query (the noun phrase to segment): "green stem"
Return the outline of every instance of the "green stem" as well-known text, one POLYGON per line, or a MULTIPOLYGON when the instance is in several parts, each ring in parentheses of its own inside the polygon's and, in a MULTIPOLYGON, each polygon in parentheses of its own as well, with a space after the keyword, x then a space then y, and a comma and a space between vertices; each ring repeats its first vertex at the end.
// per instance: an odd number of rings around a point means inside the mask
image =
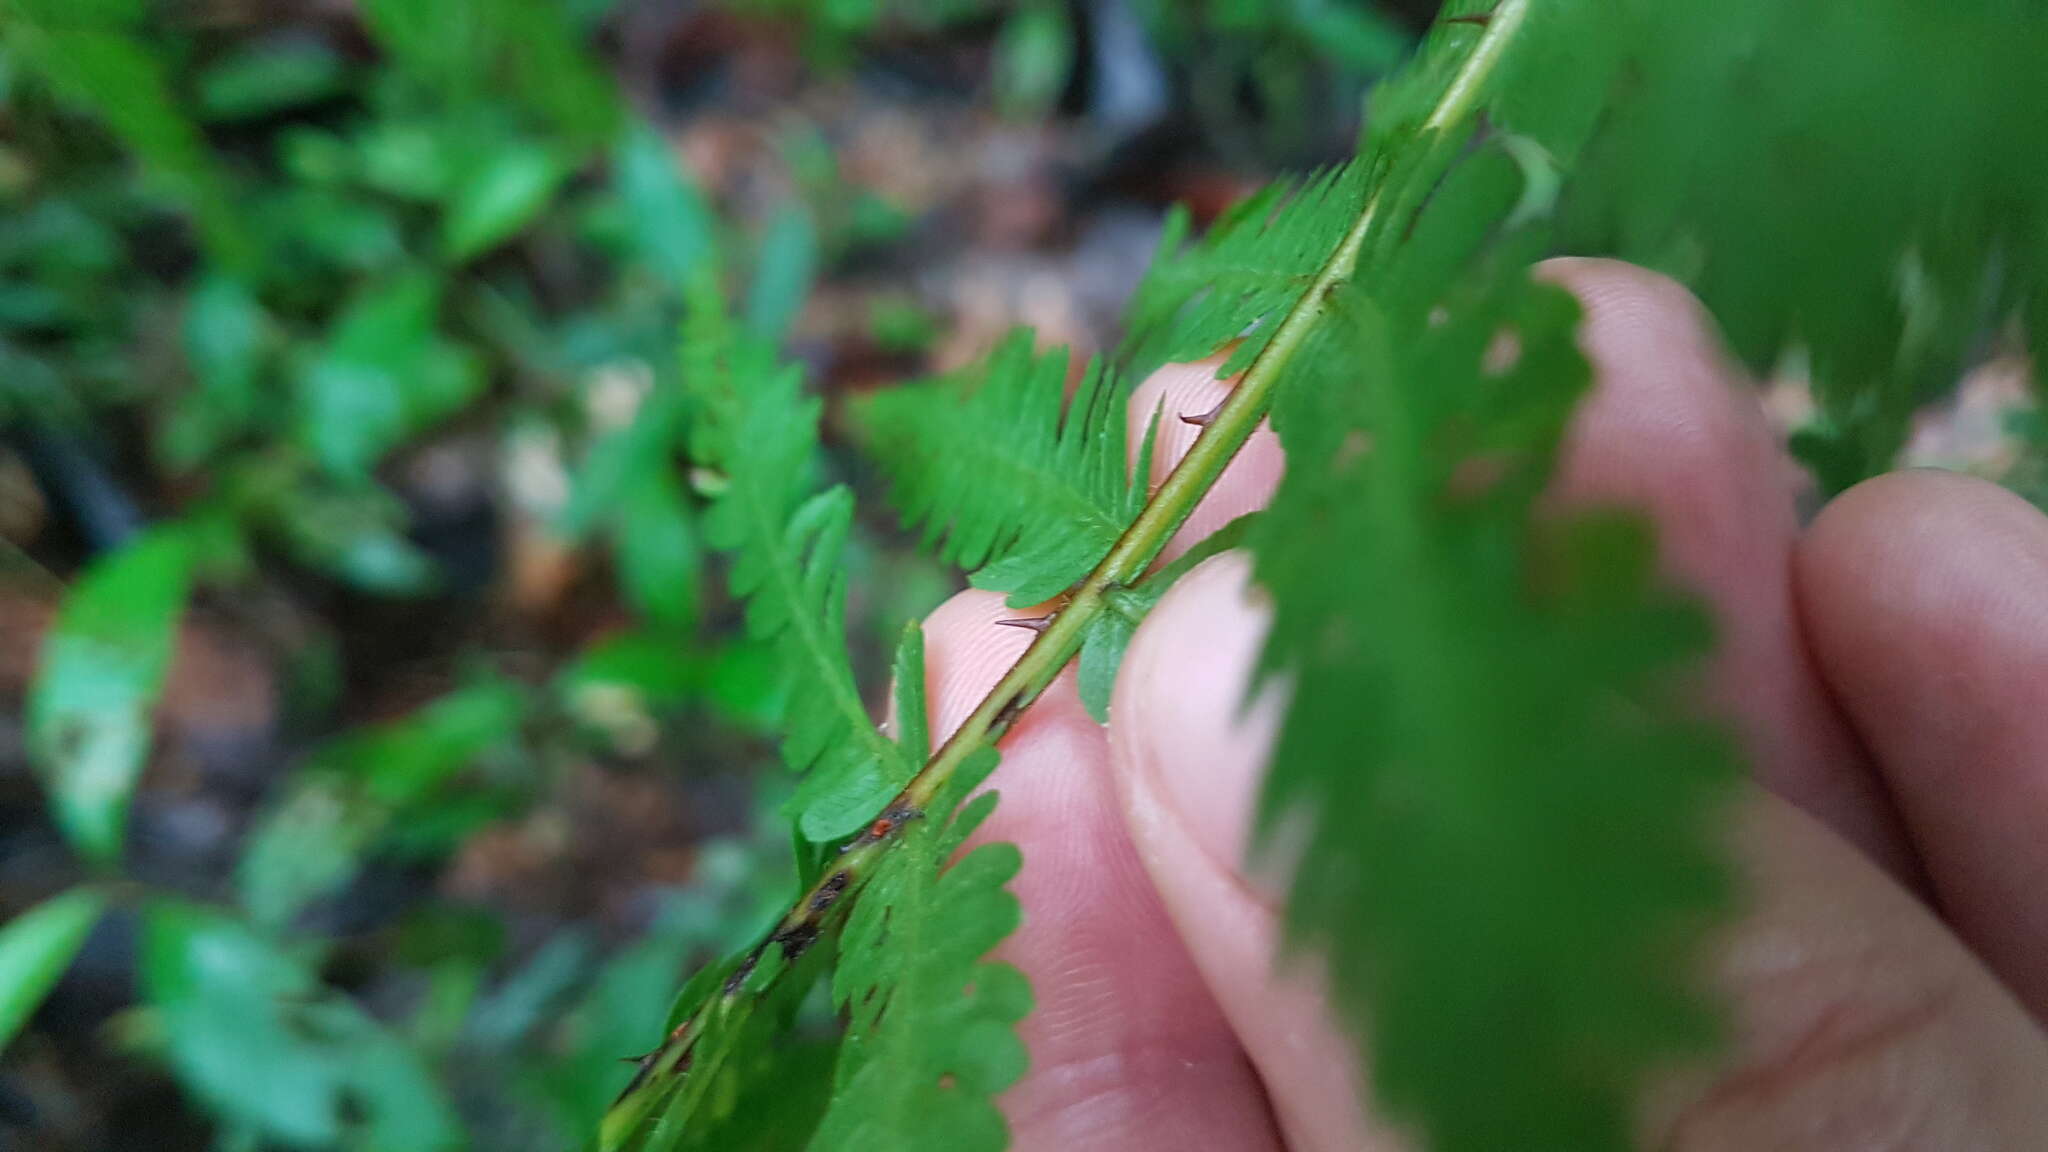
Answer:
MULTIPOLYGON (((907 821, 921 817, 972 752, 999 740, 1077 654, 1089 627, 1101 612, 1113 609, 1107 597, 1141 578, 1269 411, 1276 386, 1325 315, 1333 292, 1352 278, 1381 213, 1382 197, 1375 189, 1350 228, 1184 456, 1107 553, 1013 665, 890 804, 867 833, 854 841, 741 965, 745 974, 772 945, 799 953, 835 925, 907 821)), ((693 1047, 708 1025, 728 1017, 742 1000, 754 994, 743 975, 709 998, 661 1047, 643 1059, 639 1073, 604 1118, 599 1145, 606 1152, 626 1147, 646 1120, 682 1080, 681 1070, 706 1074, 710 1069, 691 1060, 693 1047)), ((1484 31, 1423 126, 1425 133, 1445 132, 1471 116, 1488 78, 1527 15, 1533 0, 1502 0, 1488 17, 1484 31)))

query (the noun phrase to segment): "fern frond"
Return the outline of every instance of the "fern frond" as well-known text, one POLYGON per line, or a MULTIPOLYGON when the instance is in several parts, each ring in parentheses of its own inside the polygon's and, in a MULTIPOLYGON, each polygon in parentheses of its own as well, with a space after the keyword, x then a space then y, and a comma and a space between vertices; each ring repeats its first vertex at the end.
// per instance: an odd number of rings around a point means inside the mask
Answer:
POLYGON ((997 760, 987 743, 960 745, 947 771, 920 776, 925 787, 902 787, 929 755, 922 629, 907 627, 896 657, 899 741, 890 741, 860 707, 845 654, 841 557, 851 500, 841 487, 810 494, 807 479, 816 444, 818 408, 761 338, 732 324, 713 278, 706 273, 694 285, 683 347, 687 383, 698 403, 692 449, 701 465, 719 469, 706 526, 712 544, 733 552, 732 587, 748 598, 748 627, 776 644, 791 689, 785 759, 807 774, 795 802, 799 832, 814 842, 843 841, 835 852, 813 852, 810 887, 757 945, 694 977, 672 1010, 667 1039, 645 1057, 604 1120, 598 1143, 607 1152, 671 1152, 793 1145, 807 1126, 761 1093, 762 1076, 805 1076, 805 1083, 782 1085, 811 1107, 826 1096, 819 1078, 832 1070, 832 1090, 809 1146, 822 1150, 859 1147, 1000 1148, 1005 1132, 991 1098, 1021 1073, 1024 1055, 1012 1027, 1030 1006, 1023 976, 981 958, 1019 922, 1017 902, 1002 889, 1020 862, 1014 845, 984 845, 955 863, 950 858, 996 800, 989 794, 956 816, 955 809, 997 760), (829 955, 836 958, 835 999, 853 1017, 845 1038, 788 1060, 787 1033, 829 955))
POLYGON ((1230 209, 1193 245, 1186 244, 1190 218, 1182 207, 1171 211, 1155 257, 1126 311, 1126 341, 1118 359, 1139 377, 1167 362, 1200 360, 1239 340, 1220 375, 1232 375, 1247 367, 1273 337, 1282 314, 1302 296, 1327 258, 1357 218, 1372 173, 1368 165, 1355 161, 1300 180, 1279 180, 1230 209))
POLYGON ((1148 462, 1141 462, 1133 480, 1127 468, 1123 391, 1097 361, 1089 363, 1070 404, 1066 401, 1069 359, 1064 349, 1035 355, 1029 330, 1014 331, 977 369, 953 377, 879 392, 863 404, 863 422, 892 481, 891 494, 907 525, 923 529, 924 543, 944 561, 974 570, 973 585, 1007 592, 1017 607, 1040 603, 1065 590, 1098 562, 1143 505, 1148 462))
POLYGON ((714 279, 700 276, 684 332, 684 382, 699 406, 691 437, 691 454, 701 467, 717 470, 703 527, 710 544, 733 555, 730 585, 745 600, 748 633, 773 643, 787 696, 782 753, 791 769, 808 774, 794 802, 805 835, 816 842, 836 839, 854 830, 915 772, 916 763, 875 726, 854 682, 846 641, 844 544, 851 524, 852 495, 842 486, 811 492, 821 402, 804 393, 798 367, 778 364, 772 345, 732 324, 714 279), (805 818, 813 801, 833 795, 832 817, 805 818), (846 803, 847 789, 858 789, 871 803, 846 803))
MULTIPOLYGON (((1801 348, 1820 415, 1794 444, 1828 491, 1891 467, 1919 409, 1951 390, 1991 336, 2048 289, 2048 153, 2033 143, 2048 137, 2048 91, 2039 62, 2048 54, 2048 9, 2009 0, 1963 0, 1931 7, 1908 0, 1830 0, 1796 7, 1759 0, 1679 5, 1639 0, 1611 23, 1630 67, 1608 103, 1601 130, 1578 160, 1567 189, 1562 245, 1569 251, 1610 253, 1672 273, 1695 289, 1752 370, 1772 371, 1787 348, 1801 348)), ((1569 75, 1560 61, 1547 67, 1553 82, 1569 75)), ((2048 334, 2035 330, 2036 365, 2048 334)))
POLYGON ((852 1019, 841 1049, 833 1101, 809 1146, 814 1151, 883 1148, 915 1152, 997 1152, 1006 1145, 1006 1128, 992 1098, 1021 1077, 1027 1060, 1013 1027, 1031 1008, 1030 988, 1016 969, 984 958, 1020 921, 1019 903, 1003 887, 1022 865, 1015 845, 985 844, 954 860, 965 838, 993 810, 997 797, 989 792, 960 808, 960 800, 994 768, 996 753, 986 747, 963 765, 930 813, 911 828, 867 883, 845 926, 833 986, 833 1001, 852 1019))
POLYGON ((1291 928, 1328 951, 1340 1006, 1368 1040, 1375 1091, 1389 1116, 1425 1131, 1432 1152, 1517 1148, 1626 1152, 1639 1076, 1655 1062, 1701 1047, 1714 1014, 1681 974, 1728 895, 1713 828, 1738 769, 1728 747, 1673 700, 1678 674, 1704 650, 1709 632, 1696 610, 1655 588, 1648 533, 1633 520, 1530 526, 1528 516, 1587 370, 1573 347, 1576 306, 1561 290, 1528 284, 1520 244, 1506 248, 1492 283, 1459 294, 1444 325, 1420 340, 1374 300, 1347 298, 1302 384, 1339 389, 1347 431, 1371 430, 1371 448, 1296 461, 1256 538, 1260 574, 1278 605, 1271 650, 1296 686, 1266 787, 1267 828, 1297 817, 1314 829, 1290 891, 1291 928), (1489 345, 1505 330, 1522 346, 1517 369, 1493 379, 1481 367, 1489 345))

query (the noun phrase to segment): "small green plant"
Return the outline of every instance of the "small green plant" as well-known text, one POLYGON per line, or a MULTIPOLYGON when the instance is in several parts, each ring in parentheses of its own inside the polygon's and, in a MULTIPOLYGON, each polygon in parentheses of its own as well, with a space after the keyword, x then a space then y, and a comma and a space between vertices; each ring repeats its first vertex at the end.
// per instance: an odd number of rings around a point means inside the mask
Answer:
POLYGON ((1289 900, 1294 944, 1322 951, 1386 1112, 1442 1151, 1629 1148, 1631 1101, 1648 1069, 1711 1043, 1716 1012, 1682 973, 1730 898, 1715 826, 1738 769, 1728 744, 1675 697, 1675 679, 1710 643, 1701 613, 1654 581, 1646 526, 1626 518, 1536 516, 1569 415, 1589 384, 1572 297, 1528 274, 1550 252, 1612 254, 1675 271, 1696 285, 1752 365, 1804 349, 1821 412, 1799 445, 1830 490, 1890 464, 1912 412, 1961 368, 1974 332, 2020 314, 2040 332, 2048 165, 2011 143, 2048 127, 2048 86, 2020 82, 2048 38, 2042 13, 1993 0, 1932 12, 1906 2, 1809 6, 1503 0, 1450 6, 1415 60, 1373 96, 1371 133, 1354 163, 1253 198, 1190 247, 1174 227, 1130 309, 1131 340, 1112 370, 1092 369, 1069 404, 1062 356, 1036 357, 1021 337, 962 380, 877 399, 869 411, 905 517, 944 556, 1021 605, 1053 599, 1032 645, 947 741, 926 755, 914 630, 896 664, 899 717, 887 733, 859 705, 842 654, 837 553, 848 516, 846 493, 800 479, 818 411, 767 346, 735 330, 707 291, 683 340, 684 378, 705 409, 694 457, 719 477, 714 536, 791 686, 785 759, 805 776, 792 812, 804 851, 803 892, 758 943, 693 979, 602 1129, 605 1149, 739 1147, 772 1122, 779 1146, 995 1149, 1005 1141, 993 1098, 1020 1073, 1021 1055, 1003 1030, 1029 1008, 1014 973, 980 958, 1017 920, 999 885, 1018 863, 1001 845, 948 855, 995 797, 967 799, 1001 736, 1077 654, 1100 701, 1120 636, 1178 566, 1148 575, 1161 548, 1258 422, 1270 416, 1289 454, 1281 492, 1245 531, 1276 612, 1267 661, 1296 685, 1267 785, 1266 819, 1300 818, 1309 832, 1289 900), (1116 381, 1234 347, 1222 372, 1238 382, 1168 480, 1148 493, 1125 479, 1116 381), (845 1020, 834 1060, 778 1044, 813 985, 828 987, 845 1020), (754 1095, 810 1076, 802 1124, 754 1095), (1492 1007, 1512 999, 1529 1013, 1504 1033, 1492 1007))
MULTIPOLYGON (((618 1058, 654 1038, 640 1005, 666 994, 680 969, 753 930, 784 885, 780 838, 730 837, 703 843, 693 891, 667 895, 643 937, 618 945, 573 925, 516 952, 492 914, 431 897, 410 902, 382 945, 420 995, 376 1016, 332 982, 330 966, 349 947, 329 921, 365 872, 443 864, 485 828, 519 818, 578 761, 655 752, 659 724, 686 701, 750 730, 767 704, 741 653, 700 638, 698 511, 675 461, 684 428, 663 358, 685 286, 716 232, 750 253, 758 316, 785 324, 811 273, 800 243, 750 240, 718 219, 653 128, 628 116, 566 7, 545 3, 362 6, 375 62, 306 34, 218 36, 149 4, 0 4, 5 224, 0 234, 0 433, 68 443, 131 486, 162 477, 184 490, 179 517, 136 532, 117 516, 51 623, 26 711, 28 756, 46 788, 51 820, 85 868, 84 881, 0 927, 0 1049, 11 1043, 95 929, 134 933, 136 1005, 107 1030, 114 1046, 165 1068, 227 1146, 405 1149, 557 1147, 592 1127, 619 1085, 618 1058), (543 683, 520 682, 479 652, 449 690, 394 717, 320 738, 280 772, 217 888, 138 874, 130 818, 181 621, 195 590, 232 596, 284 573, 375 602, 445 591, 463 578, 417 542, 391 467, 425 437, 464 421, 561 486, 518 511, 552 532, 553 546, 603 549, 616 576, 623 620, 543 683), (116 447, 128 427, 143 430, 140 453, 116 447), (539 264, 580 269, 540 283, 539 264)), ((334 658, 317 636, 305 664, 334 658)))

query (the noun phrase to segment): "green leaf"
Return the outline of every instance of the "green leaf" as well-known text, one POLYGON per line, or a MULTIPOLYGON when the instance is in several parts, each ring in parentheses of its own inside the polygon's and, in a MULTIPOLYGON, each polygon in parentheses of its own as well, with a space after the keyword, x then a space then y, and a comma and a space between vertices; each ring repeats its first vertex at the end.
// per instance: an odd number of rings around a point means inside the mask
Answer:
POLYGON ((315 103, 340 95, 348 80, 343 60, 326 45, 308 41, 258 41, 209 66, 199 79, 199 109, 208 119, 229 121, 256 119, 315 103))
POLYGON ((367 27, 408 76, 439 88, 445 99, 460 104, 513 102, 542 117, 569 139, 593 148, 609 141, 623 114, 616 87, 591 57, 565 6, 553 0, 454 0, 426 5, 407 0, 365 0, 361 7, 367 27))
POLYGON ((631 1065, 620 1057, 646 1051, 660 1042, 664 1031, 658 1008, 673 991, 678 972, 688 960, 689 942, 674 932, 657 932, 612 958, 603 968, 583 1001, 568 1016, 571 1046, 535 1084, 553 1106, 560 1139, 575 1144, 596 1127, 609 1101, 632 1076, 631 1065))
MULTIPOLYGON (((1921 406, 1950 392, 1991 332, 2048 289, 2048 255, 2037 240, 2048 226, 2048 156, 2009 143, 2048 134, 2048 90, 2035 63, 2048 51, 2048 11, 2003 0, 1965 0, 1932 8, 1905 0, 1826 0, 1794 10, 1762 0, 1696 5, 1634 2, 1609 22, 1627 68, 1565 192, 1563 242, 1574 251, 1610 253, 1675 274, 1697 290, 1734 348, 1755 371, 1771 371, 1788 348, 1802 348, 1821 417, 1800 441, 1808 461, 1831 492, 1891 466, 1921 406)), ((1563 52, 1529 65, 1552 85, 1571 72, 1563 52)))
POLYGON ((580 541, 605 522, 617 523, 628 500, 650 475, 670 468, 682 423, 682 395, 671 380, 655 379, 652 390, 643 397, 630 422, 607 430, 592 444, 578 468, 570 496, 554 528, 573 541, 580 541))
POLYGON ((824 844, 849 836, 868 824, 908 780, 904 769, 922 765, 930 752, 924 681, 924 649, 922 628, 914 622, 906 627, 893 660, 898 698, 896 712, 900 756, 867 761, 860 770, 837 774, 814 774, 801 781, 789 806, 797 815, 799 831, 810 841, 824 844))
POLYGON ((434 331, 438 312, 438 291, 434 282, 423 274, 413 274, 364 290, 336 322, 323 350, 298 381, 298 437, 330 473, 343 479, 363 479, 382 456, 414 434, 465 406, 481 392, 484 382, 481 367, 472 352, 441 339, 434 331))
MULTIPOLYGON (((1276 603, 1268 658, 1293 687, 1262 805, 1268 848, 1280 827, 1306 832, 1289 900, 1290 937, 1326 951, 1336 1003, 1363 1039, 1381 1109, 1441 1152, 1520 1148, 1625 1152, 1644 1076, 1712 1040, 1714 1013, 1689 974, 1731 892, 1717 827, 1739 771, 1728 744, 1680 693, 1710 636, 1701 612, 1657 584, 1648 528, 1633 520, 1535 517, 1569 420, 1591 379, 1576 345, 1577 303, 1559 287, 1534 283, 1527 269, 1549 240, 1547 213, 1527 211, 1533 173, 1506 133, 1525 133, 1548 154, 1570 156, 1603 87, 1570 95, 1505 62, 1453 81, 1476 36, 1469 26, 1437 33, 1405 83, 1427 82, 1428 101, 1397 83, 1370 147, 1384 183, 1376 190, 1353 287, 1331 293, 1272 410, 1289 469, 1254 538, 1259 574, 1276 603), (1468 121, 1429 111, 1444 91, 1467 94, 1501 134, 1474 137, 1468 121)), ((1499 10, 1482 34, 1534 50, 1597 43, 1605 17, 1594 7, 1516 5, 1499 10)))
POLYGON ((814 273, 817 256, 817 236, 809 213, 801 205, 785 204, 771 217, 760 246, 746 308, 746 323, 753 335, 773 345, 785 340, 790 326, 800 310, 814 273))
POLYGON ((229 1124, 246 1126, 284 1143, 331 1146, 350 1136, 349 1145, 383 1152, 453 1147, 460 1137, 453 1115, 415 1056, 354 1006, 321 986, 304 967, 238 922, 197 907, 165 901, 153 905, 146 916, 138 965, 147 1001, 162 1017, 168 1062, 184 1088, 229 1124))
MULTIPOLYGON (((256 923, 280 929, 308 904, 333 892, 355 876, 365 855, 405 832, 416 849, 448 844, 461 825, 488 818, 489 810, 455 810, 450 795, 468 771, 515 741, 527 710, 525 695, 515 684, 493 678, 466 685, 403 717, 347 733, 314 750, 281 799, 261 815, 236 872, 238 895, 256 923), (436 834, 426 817, 430 817, 457 825, 436 834)), ((472 786, 470 799, 490 799, 472 786)))
POLYGON ((388 814, 363 800, 359 790, 332 776, 307 775, 294 782, 285 798, 264 812, 250 835, 236 872, 238 896, 254 922, 268 929, 283 929, 309 903, 336 890, 352 878, 388 814))
POLYGON ((483 163, 457 184, 442 221, 442 249, 455 262, 466 262, 511 239, 530 225, 548 205, 567 172, 547 149, 530 143, 510 142, 491 150, 483 163))
POLYGON ((1028 1057, 1013 1028, 1031 1008, 1031 992, 1022 975, 1008 965, 986 961, 986 954, 1021 920, 1017 900, 1003 888, 1022 863, 1015 845, 985 844, 954 860, 964 840, 995 806, 995 794, 984 794, 957 812, 953 808, 993 768, 997 755, 986 748, 965 765, 926 818, 915 823, 862 889, 844 930, 833 985, 834 1004, 851 1017, 839 1060, 831 1103, 808 1147, 816 1152, 876 1148, 965 1152, 1002 1149, 1008 1136, 994 1097, 1022 1076, 1028 1057))
POLYGON ((685 501, 679 480, 663 460, 658 467, 646 471, 629 492, 618 521, 615 540, 622 586, 633 606, 653 623, 669 628, 686 628, 695 622, 699 597, 698 586, 701 555, 695 518, 685 501))
POLYGON ((1039 115, 1056 103, 1069 82, 1073 61, 1073 34, 1064 4, 1038 2, 1020 7, 1005 20, 995 50, 995 85, 1000 105, 1012 114, 1039 115))
POLYGON ((257 252, 238 213, 225 176, 193 121, 173 99, 164 64, 167 56, 139 39, 145 6, 123 0, 80 3, 70 0, 11 0, 7 16, 8 48, 69 99, 94 113, 143 160, 152 176, 198 217, 209 250, 224 266, 245 271, 253 265, 257 252))
POLYGON ((1103 557, 1144 503, 1146 464, 1127 473, 1124 393, 1097 364, 1090 363, 1070 405, 1065 399, 1069 360, 1063 350, 1034 356, 1029 331, 1010 335, 977 371, 946 380, 878 392, 861 406, 862 424, 891 479, 891 497, 909 527, 922 529, 925 544, 947 562, 975 569, 974 585, 1011 592, 1010 604, 1021 607, 1039 603, 1065 590, 1103 557))
POLYGON ((189 299, 183 334, 185 350, 198 388, 174 405, 165 434, 165 453, 172 465, 191 469, 255 423, 266 399, 258 383, 268 318, 253 293, 238 280, 217 273, 202 280, 189 299))
POLYGON ((669 145, 652 128, 637 122, 624 133, 614 153, 614 180, 623 199, 636 254, 671 290, 681 295, 699 263, 711 256, 716 223, 711 209, 669 145))
POLYGON ((0 1052, 5 1050, 71 962, 105 908, 105 898, 96 891, 76 889, 42 902, 0 928, 0 1052))
POLYGON ((586 648, 555 679, 555 690, 572 703, 586 693, 628 692, 652 705, 674 705, 699 689, 707 674, 707 663, 678 652, 673 638, 641 632, 625 632, 604 637, 586 648))
POLYGON ((1138 626, 1176 581, 1203 561, 1242 544, 1259 514, 1250 512, 1223 526, 1171 563, 1149 575, 1135 587, 1112 590, 1106 594, 1104 608, 1090 623, 1077 659, 1077 687, 1084 706, 1098 723, 1108 723, 1115 679, 1124 654, 1138 626))
POLYGON ((722 470, 703 521, 706 542, 733 555, 730 589, 745 599, 748 634, 772 643, 785 692, 783 758, 794 771, 813 773, 812 795, 838 791, 843 781, 865 776, 900 787, 915 769, 898 747, 876 728, 854 683, 846 643, 844 545, 851 523, 851 496, 842 486, 811 493, 808 483, 817 449, 819 402, 802 392, 799 373, 776 363, 772 343, 731 323, 708 269, 695 283, 683 343, 683 377, 700 410, 692 429, 691 455, 699 467, 722 470))
POLYGON ((1272 338, 1280 317, 1307 289, 1315 273, 1356 218, 1371 171, 1370 164, 1354 162, 1299 181, 1279 181, 1230 209, 1196 245, 1184 246, 1189 225, 1184 209, 1170 215, 1157 253, 1125 312, 1126 342, 1118 357, 1135 377, 1145 375, 1166 362, 1198 360, 1231 348, 1221 376, 1244 369, 1272 338))
POLYGON ((45 641, 39 670, 27 705, 29 753, 51 792, 55 819, 75 848, 92 862, 108 865, 119 855, 132 794, 147 755, 153 715, 173 649, 177 622, 185 603, 193 562, 187 537, 174 526, 154 530, 97 562, 70 590, 45 641))

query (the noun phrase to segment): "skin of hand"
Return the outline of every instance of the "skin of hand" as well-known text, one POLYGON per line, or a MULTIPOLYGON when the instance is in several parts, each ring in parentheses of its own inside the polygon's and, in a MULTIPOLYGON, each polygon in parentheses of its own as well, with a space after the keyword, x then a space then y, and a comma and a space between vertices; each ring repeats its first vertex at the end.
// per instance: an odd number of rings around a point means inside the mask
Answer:
MULTIPOLYGON (((1694 1152, 2048 1149, 2048 697, 2048 517, 1992 485, 1931 471, 1890 474, 1851 490, 1802 528, 1794 511, 1795 472, 1695 300, 1669 280, 1611 261, 1558 260, 1537 270, 1575 292, 1587 310, 1580 336, 1597 381, 1571 432, 1553 497, 1562 503, 1636 507, 1658 522, 1664 571, 1714 609, 1722 638, 1705 682, 1755 769, 1729 839, 1747 889, 1744 910, 1714 951, 1713 984, 1728 1006, 1731 1040, 1713 1062, 1666 1075, 1644 1093, 1640 1146, 1694 1152)), ((1266 622, 1244 557, 1225 553, 1185 576, 1139 629, 1120 675, 1107 728, 1092 723, 1066 674, 1008 735, 993 783, 1004 799, 979 836, 1021 845, 1023 923, 999 953, 1031 977, 1038 1006, 1021 1026, 1032 1067, 1002 1101, 1019 1150, 1407 1150, 1417 1146, 1360 1102, 1354 1048, 1322 997, 1311 963, 1277 953, 1283 886, 1242 866, 1254 797, 1278 716, 1274 698, 1239 707, 1266 622)), ((1029 642, 997 595, 965 591, 934 612, 926 627, 932 724, 950 732, 1029 642)), ((1137 389, 1129 409, 1137 427, 1163 406, 1155 482, 1196 434, 1170 415, 1208 410, 1227 388, 1211 363, 1164 368, 1137 389)), ((1175 539, 1174 552, 1270 498, 1282 467, 1278 441, 1261 429, 1175 539)))

